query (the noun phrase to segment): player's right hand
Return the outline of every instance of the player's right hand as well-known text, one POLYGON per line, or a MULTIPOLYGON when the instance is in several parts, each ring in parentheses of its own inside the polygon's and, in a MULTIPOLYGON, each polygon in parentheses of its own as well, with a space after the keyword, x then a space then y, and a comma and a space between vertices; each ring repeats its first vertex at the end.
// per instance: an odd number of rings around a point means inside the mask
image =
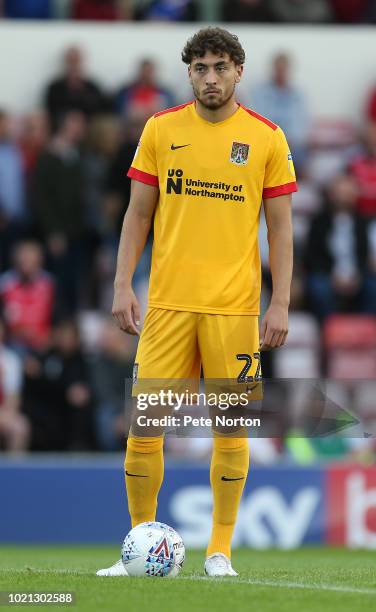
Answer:
POLYGON ((115 289, 112 311, 112 314, 121 330, 132 335, 139 335, 140 317, 140 309, 138 301, 132 288, 131 287, 127 289, 121 289, 119 288, 115 289))

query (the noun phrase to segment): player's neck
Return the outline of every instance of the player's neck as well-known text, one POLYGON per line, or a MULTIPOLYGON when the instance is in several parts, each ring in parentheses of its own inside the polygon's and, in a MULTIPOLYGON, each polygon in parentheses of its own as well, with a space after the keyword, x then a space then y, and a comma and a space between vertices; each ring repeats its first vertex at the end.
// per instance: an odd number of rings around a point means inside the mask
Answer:
POLYGON ((207 121, 214 123, 222 122, 232 116, 238 109, 239 105, 234 98, 231 98, 225 105, 217 109, 209 109, 203 105, 200 101, 196 99, 196 104, 195 104, 197 113, 200 117, 207 121))

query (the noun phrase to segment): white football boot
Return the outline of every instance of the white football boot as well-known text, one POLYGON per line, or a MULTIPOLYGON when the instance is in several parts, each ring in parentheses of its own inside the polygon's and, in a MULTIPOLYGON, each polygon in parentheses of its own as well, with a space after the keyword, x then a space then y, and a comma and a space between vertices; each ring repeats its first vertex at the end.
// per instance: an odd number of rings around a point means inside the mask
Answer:
POLYGON ((204 565, 206 575, 213 577, 216 576, 238 576, 238 573, 233 569, 231 565, 231 561, 222 553, 214 553, 208 557, 205 562, 205 567, 204 565))
POLYGON ((128 576, 128 574, 121 559, 118 561, 113 565, 111 567, 98 570, 96 573, 97 576, 128 576))

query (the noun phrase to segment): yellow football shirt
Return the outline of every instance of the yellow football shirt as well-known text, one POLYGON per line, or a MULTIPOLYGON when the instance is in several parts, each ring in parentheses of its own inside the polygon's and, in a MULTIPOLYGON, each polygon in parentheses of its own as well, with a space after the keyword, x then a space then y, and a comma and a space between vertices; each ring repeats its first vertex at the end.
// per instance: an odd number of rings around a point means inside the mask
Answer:
POLYGON ((149 306, 164 309, 219 314, 258 315, 261 284, 261 269, 258 242, 259 213, 263 197, 273 197, 297 191, 293 164, 286 138, 279 127, 260 115, 240 105, 236 112, 226 120, 216 123, 209 122, 198 115, 194 101, 156 114, 146 124, 128 176, 133 179, 159 187, 159 200, 155 211, 152 262, 149 290, 149 306))

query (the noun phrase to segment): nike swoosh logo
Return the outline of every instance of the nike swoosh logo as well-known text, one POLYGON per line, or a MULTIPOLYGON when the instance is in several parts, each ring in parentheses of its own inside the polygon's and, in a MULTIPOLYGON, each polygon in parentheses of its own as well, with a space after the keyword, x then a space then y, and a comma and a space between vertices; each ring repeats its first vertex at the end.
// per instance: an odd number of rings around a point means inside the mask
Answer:
POLYGON ((182 148, 189 146, 190 146, 190 142, 189 144, 179 145, 177 145, 171 144, 171 150, 174 150, 182 148))
POLYGON ((234 478, 228 478, 224 476, 222 476, 221 480, 224 481, 236 481, 244 479, 244 477, 234 478))
POLYGON ((129 473, 127 470, 126 473, 125 471, 126 476, 135 477, 140 477, 144 478, 149 476, 146 475, 142 475, 129 473))

